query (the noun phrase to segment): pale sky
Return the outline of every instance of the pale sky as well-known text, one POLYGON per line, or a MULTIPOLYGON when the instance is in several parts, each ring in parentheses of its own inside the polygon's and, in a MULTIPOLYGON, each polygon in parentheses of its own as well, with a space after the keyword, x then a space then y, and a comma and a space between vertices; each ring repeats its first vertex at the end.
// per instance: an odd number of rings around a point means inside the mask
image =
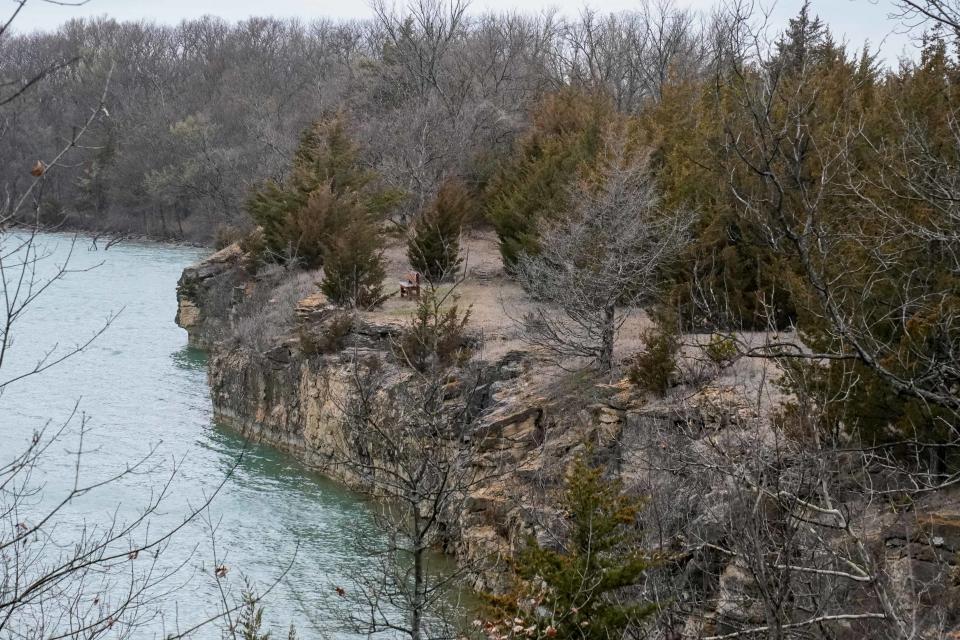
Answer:
MULTIPOLYGON (((371 14, 367 0, 91 0, 81 7, 60 6, 37 0, 30 0, 15 23, 17 31, 53 28, 72 17, 108 15, 119 20, 146 20, 169 23, 210 14, 234 21, 254 15, 271 15, 281 17, 298 17, 305 20, 321 17, 346 18, 365 18, 371 14)), ((888 18, 892 0, 813 0, 813 10, 830 25, 836 37, 858 49, 868 39, 887 61, 895 61, 902 53, 913 54, 902 26, 888 18)), ((471 5, 471 12, 496 11, 536 12, 549 7, 555 7, 568 14, 576 14, 586 3, 581 0, 474 0, 471 5)), ((763 2, 764 6, 772 7, 772 21, 778 30, 786 23, 786 19, 795 14, 803 0, 779 0, 775 2, 763 2)), ((599 11, 615 11, 628 10, 637 6, 637 0, 590 0, 589 6, 599 11)), ((713 0, 675 0, 676 5, 706 11, 714 4, 713 0)), ((12 0, 0 0, 0 5, 13 6, 12 0)))

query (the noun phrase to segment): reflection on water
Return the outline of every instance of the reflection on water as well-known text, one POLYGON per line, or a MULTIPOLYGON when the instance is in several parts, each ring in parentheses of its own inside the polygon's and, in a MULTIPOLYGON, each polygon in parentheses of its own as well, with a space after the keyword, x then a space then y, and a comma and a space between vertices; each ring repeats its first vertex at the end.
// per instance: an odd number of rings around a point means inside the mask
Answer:
MULTIPOLYGON (((90 349, 42 375, 10 388, 0 399, 0 461, 24 446, 35 430, 48 421, 66 420, 77 402, 91 428, 83 477, 89 480, 117 471, 156 447, 156 468, 79 500, 66 514, 75 526, 113 512, 132 513, 162 486, 174 465, 177 469, 170 500, 155 526, 176 521, 192 505, 199 504, 232 472, 208 517, 216 531, 217 549, 232 569, 226 585, 235 593, 242 589, 241 573, 263 584, 274 581, 292 561, 289 571, 266 601, 267 616, 281 638, 289 621, 308 631, 303 637, 315 637, 309 620, 326 629, 333 628, 325 604, 335 585, 343 584, 349 571, 367 562, 353 543, 353 533, 374 531, 368 505, 341 487, 306 470, 292 458, 267 447, 247 443, 235 433, 213 425, 203 353, 186 345, 186 334, 172 322, 176 310, 175 285, 183 267, 200 256, 198 250, 142 244, 121 244, 105 252, 76 248, 70 262, 75 269, 96 268, 71 274, 37 301, 14 333, 15 347, 3 371, 31 366, 39 353, 59 343, 69 345, 98 331, 111 312, 123 311, 90 349)), ((217 595, 211 574, 210 530, 197 522, 178 535, 167 562, 187 562, 187 574, 201 577, 172 591, 165 605, 183 622, 194 622, 209 610, 217 595)), ((46 492, 52 496, 67 489, 70 446, 61 446, 41 470, 46 492)), ((66 256, 70 244, 68 236, 53 235, 43 238, 56 259, 66 256)), ((218 638, 220 633, 212 629, 203 637, 218 638)))

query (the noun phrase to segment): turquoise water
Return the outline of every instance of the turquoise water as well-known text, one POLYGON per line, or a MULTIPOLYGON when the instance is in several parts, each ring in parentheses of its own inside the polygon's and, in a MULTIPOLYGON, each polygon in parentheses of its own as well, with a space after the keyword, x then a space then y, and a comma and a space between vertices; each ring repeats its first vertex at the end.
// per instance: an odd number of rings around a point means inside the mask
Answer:
MULTIPOLYGON (((76 411, 61 443, 52 447, 35 476, 45 501, 58 498, 69 488, 81 421, 87 423, 81 478, 88 481, 106 477, 154 451, 143 471, 80 498, 60 516, 56 531, 65 540, 85 523, 102 522, 116 512, 129 521, 173 473, 169 497, 151 523, 154 532, 175 522, 217 488, 243 453, 242 459, 203 519, 190 524, 175 537, 159 561, 165 567, 183 566, 163 586, 156 607, 164 613, 136 637, 150 637, 162 629, 185 628, 216 610, 219 593, 213 574, 214 555, 230 568, 221 584, 232 594, 239 594, 246 576, 262 589, 277 583, 265 600, 267 620, 281 638, 292 621, 306 638, 327 635, 337 627, 330 611, 335 586, 346 585, 348 573, 366 561, 353 542, 354 533, 374 531, 369 509, 357 496, 307 470, 291 458, 264 446, 249 446, 235 434, 213 424, 203 354, 188 347, 186 333, 172 322, 176 311, 175 285, 183 268, 202 255, 196 249, 124 242, 105 251, 88 251, 89 242, 81 238, 72 249, 69 274, 36 300, 12 331, 13 347, 0 372, 4 380, 31 367, 48 350, 58 354, 98 332, 112 314, 119 314, 87 350, 41 374, 10 385, 0 397, 0 464, 24 447, 36 429, 56 427, 76 411)), ((39 264, 41 276, 66 259, 72 244, 70 235, 49 235, 40 240, 51 256, 39 264)), ((221 633, 211 626, 198 637, 219 638, 221 633)))

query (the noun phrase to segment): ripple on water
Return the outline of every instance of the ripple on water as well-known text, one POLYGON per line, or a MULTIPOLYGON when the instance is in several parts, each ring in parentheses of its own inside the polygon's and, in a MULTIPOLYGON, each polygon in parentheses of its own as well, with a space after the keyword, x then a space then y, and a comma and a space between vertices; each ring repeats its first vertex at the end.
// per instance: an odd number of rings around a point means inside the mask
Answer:
MULTIPOLYGON (((86 351, 42 375, 12 387, 1 397, 0 426, 4 441, 0 456, 11 454, 45 423, 65 420, 76 405, 92 429, 85 473, 91 479, 114 472, 156 448, 157 468, 80 500, 65 516, 64 530, 116 510, 129 514, 166 480, 174 460, 179 467, 170 502, 155 526, 173 523, 189 505, 201 502, 223 479, 246 446, 246 453, 211 509, 211 518, 217 525, 217 546, 237 571, 230 574, 236 588, 240 571, 261 582, 270 582, 295 555, 296 560, 285 580, 272 592, 266 604, 278 631, 292 621, 305 628, 308 619, 323 620, 322 601, 332 584, 344 584, 343 567, 364 562, 346 532, 373 530, 367 505, 342 488, 310 472, 290 458, 268 448, 246 444, 235 434, 212 424, 203 353, 187 346, 185 333, 172 322, 176 309, 175 286, 183 267, 198 258, 201 252, 187 248, 130 243, 97 252, 87 251, 83 240, 74 249, 70 266, 81 271, 68 276, 37 301, 14 332, 14 347, 4 368, 5 376, 32 366, 41 351, 60 344, 62 349, 92 336, 112 314, 119 313, 107 331, 86 351)), ((176 606, 182 620, 194 620, 211 610, 207 604, 216 594, 210 579, 210 536, 199 524, 187 528, 177 540, 169 561, 188 559, 187 569, 201 577, 173 591, 168 607, 176 606)), ((59 447, 41 471, 49 496, 67 489, 68 447, 59 447)), ((54 257, 45 263, 49 268, 66 258, 71 242, 67 235, 49 235, 40 239, 54 257)), ((219 633, 211 629, 207 637, 218 638, 219 633)))

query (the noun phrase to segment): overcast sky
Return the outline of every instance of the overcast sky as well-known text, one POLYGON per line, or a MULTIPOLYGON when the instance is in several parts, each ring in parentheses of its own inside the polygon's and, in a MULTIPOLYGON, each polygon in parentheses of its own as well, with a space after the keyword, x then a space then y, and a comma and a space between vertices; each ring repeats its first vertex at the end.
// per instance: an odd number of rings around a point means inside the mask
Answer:
MULTIPOLYGON (((30 0, 17 20, 16 30, 51 29, 72 17, 107 15, 123 20, 143 19, 174 24, 184 18, 194 18, 207 14, 217 15, 229 20, 238 20, 253 15, 293 16, 308 20, 316 17, 364 18, 371 14, 366 0, 91 0, 82 7, 68 7, 49 4, 40 0, 30 0)), ((867 40, 881 48, 882 57, 891 62, 904 52, 907 41, 901 26, 887 18, 891 8, 891 0, 813 0, 814 9, 830 26, 837 37, 858 48, 867 40)), ((582 0, 475 0, 471 5, 472 12, 513 10, 538 11, 548 7, 555 7, 568 14, 575 14, 585 5, 582 0)), ((803 0, 780 0, 773 5, 773 16, 778 29, 799 9, 803 0)), ((592 0, 588 5, 600 11, 629 10, 637 5, 637 0, 592 0)), ((714 4, 713 0, 675 0, 677 5, 706 11, 714 4)), ((0 4, 12 5, 11 0, 0 0, 0 4)))

